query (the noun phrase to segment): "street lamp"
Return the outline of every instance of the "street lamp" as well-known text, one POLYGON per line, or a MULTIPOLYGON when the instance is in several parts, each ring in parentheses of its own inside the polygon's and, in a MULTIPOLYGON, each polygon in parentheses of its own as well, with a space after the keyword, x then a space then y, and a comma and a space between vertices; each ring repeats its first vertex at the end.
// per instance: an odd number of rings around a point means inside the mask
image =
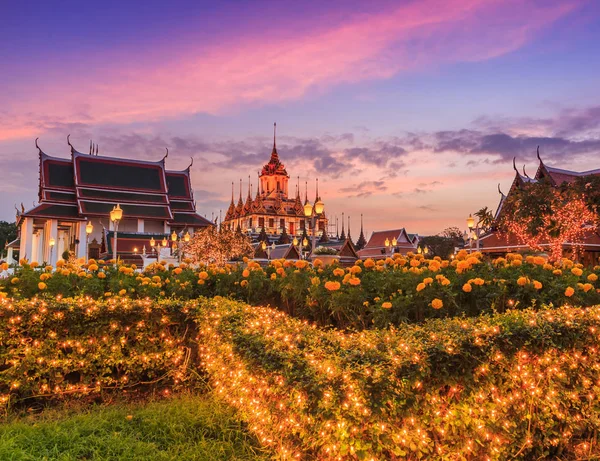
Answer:
POLYGON ((469 229, 469 244, 470 252, 472 252, 472 241, 475 240, 476 242, 476 249, 478 252, 480 247, 479 240, 479 231, 480 233, 479 222, 475 225, 475 221, 471 214, 467 219, 467 225, 469 229))
POLYGON ((423 252, 426 256, 429 252, 429 250, 427 246, 425 246, 423 250, 423 252))
POLYGON ((417 252, 419 253, 417 254, 421 254, 422 253, 422 249, 421 246, 418 246, 417 252))
POLYGON ((89 259, 89 237, 93 231, 93 226, 90 220, 88 222, 85 228, 86 234, 86 260, 89 259))
POLYGON ((110 211, 110 219, 114 225, 114 239, 113 258, 115 261, 114 265, 117 267, 117 249, 118 229, 119 223, 122 218, 123 214, 123 210, 121 209, 119 203, 110 211))
POLYGON ((55 239, 51 237, 49 240, 50 251, 49 262, 51 266, 52 264, 52 256, 53 248, 55 244, 55 239))

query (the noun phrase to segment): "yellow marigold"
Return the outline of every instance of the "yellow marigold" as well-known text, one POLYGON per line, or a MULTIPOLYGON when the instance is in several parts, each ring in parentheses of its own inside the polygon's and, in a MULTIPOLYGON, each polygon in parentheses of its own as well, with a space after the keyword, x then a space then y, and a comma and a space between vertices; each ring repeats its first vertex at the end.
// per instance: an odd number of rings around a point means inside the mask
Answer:
POLYGON ((528 256, 526 256, 525 261, 530 264, 534 263, 534 257, 530 255, 528 256))
POLYGON ((376 264, 377 264, 377 266, 381 268, 382 267, 385 265, 385 261, 383 260, 378 260, 376 264))
POLYGON ((34 261, 35 262, 30 263, 30 267, 33 268, 37 268, 39 265, 39 263, 34 261))
POLYGON ((356 275, 362 273, 362 268, 360 266, 356 265, 355 265, 351 267, 350 270, 351 273, 356 275))
POLYGON ((105 292, 104 295, 105 297, 109 297, 113 295, 112 294, 111 292, 105 292))
POLYGON ((312 277, 311 280, 311 285, 316 286, 318 286, 320 284, 320 280, 319 277, 312 277))
POLYGON ((88 270, 92 271, 93 272, 98 270, 99 268, 99 266, 95 264, 91 264, 88 266, 88 270))
POLYGON ((433 278, 429 277, 428 277, 424 279, 423 282, 424 283, 427 285, 433 283, 433 278))
POLYGON ((474 256, 470 256, 466 261, 471 265, 479 264, 480 260, 476 257, 474 256))
POLYGON ((42 282, 47 280, 47 279, 51 277, 51 275, 47 273, 43 273, 40 275, 40 279, 42 282))
POLYGON ((441 266, 439 262, 434 260, 429 263, 429 270, 436 272, 440 269, 441 266))
POLYGON ((349 279, 348 283, 353 286, 357 286, 360 285, 361 281, 360 279, 356 277, 353 277, 349 279))
POLYGON ((583 289, 585 293, 586 292, 590 291, 593 287, 594 286, 590 283, 586 283, 583 285, 583 289))
POLYGON ((533 283, 534 288, 537 290, 543 289, 541 288, 543 287, 542 283, 536 280, 534 280, 533 283))
POLYGON ((40 290, 44 290, 48 287, 47 286, 44 282, 39 282, 38 285, 38 289, 40 290))
POLYGON ((339 290, 341 286, 340 282, 334 281, 327 281, 324 286, 325 286, 326 289, 330 291, 335 291, 339 290))
POLYGON ((504 265, 506 263, 506 259, 501 257, 500 257, 493 260, 493 264, 496 265, 504 265))
POLYGON ((372 268, 376 265, 372 258, 369 258, 364 261, 364 267, 367 268, 372 268))
POLYGON ((441 264, 442 269, 443 268, 447 268, 450 264, 451 263, 447 260, 443 260, 441 264))
POLYGON ((283 276, 285 273, 285 269, 282 267, 280 267, 276 269, 276 273, 281 276, 283 276))
POLYGON ((203 279, 199 279, 197 283, 200 285, 206 284, 205 283, 205 281, 203 279))
POLYGON ((173 272, 176 275, 180 275, 182 273, 182 269, 179 267, 178 267, 174 269, 173 272))
POLYGON ((14 284, 15 284, 19 283, 19 279, 18 277, 14 277, 11 279, 11 283, 14 284))
POLYGON ((522 265, 522 261, 519 259, 513 259, 511 262, 511 266, 516 267, 518 267, 522 265))
POLYGON ((449 279, 445 277, 442 278, 440 283, 444 286, 446 286, 450 284, 451 283, 449 279))
POLYGON ((382 303, 382 308, 385 309, 391 309, 392 307, 392 303, 390 302, 386 302, 382 303))
POLYGON ((336 276, 343 276, 345 273, 344 269, 338 268, 337 268, 333 270, 333 275, 336 276))
POLYGON ((297 260, 295 263, 295 267, 298 269, 302 269, 308 266, 308 262, 304 260, 297 260))
POLYGON ((250 273, 251 272, 247 269, 244 269, 242 273, 242 276, 246 278, 249 277, 250 273))
POLYGON ((595 274, 593 273, 588 275, 587 280, 591 282, 594 282, 598 280, 598 276, 595 274))
POLYGON ((576 267, 575 267, 571 269, 571 273, 579 277, 580 276, 584 273, 583 272, 580 268, 576 267))
POLYGON ((414 258, 410 260, 410 266, 412 267, 416 267, 420 266, 420 260, 416 258, 414 258))
POLYGON ((544 269, 547 270, 553 270, 553 266, 551 264, 545 263, 543 266, 544 269))
POLYGON ((380 297, 375 297, 374 300, 375 302, 379 302, 380 301, 380 297))
POLYGON ((485 280, 481 278, 476 278, 472 280, 475 285, 481 286, 485 284, 485 280))
POLYGON ((437 298, 436 298, 432 300, 431 305, 434 309, 441 309, 443 306, 443 302, 441 299, 437 298))
POLYGON ((106 277, 106 273, 104 272, 98 272, 97 277, 100 279, 105 279, 106 277))
POLYGON ((416 288, 416 291, 419 292, 426 288, 426 284, 424 283, 419 283, 416 288))
POLYGON ((558 269, 555 269, 553 272, 553 274, 558 276, 562 275, 562 270, 558 269))
POLYGON ((204 271, 201 271, 198 275, 199 279, 204 280, 208 279, 209 275, 208 272, 204 271))
POLYGON ((125 289, 121 289, 118 293, 120 296, 124 296, 127 292, 127 290, 125 289))
POLYGON ((546 260, 544 257, 540 256, 535 256, 533 259, 533 263, 537 265, 544 266, 542 265, 546 264, 546 260))
POLYGON ((87 275, 85 271, 80 271, 77 275, 82 278, 86 277, 87 275))
POLYGON ((564 296, 570 297, 574 294, 575 290, 571 287, 567 287, 564 294, 566 295, 564 296))
POLYGON ((519 286, 523 286, 527 285, 528 281, 528 279, 526 277, 522 276, 518 278, 517 283, 519 286))
POLYGON ((61 259, 56 262, 56 267, 59 268, 63 267, 65 263, 66 262, 62 259, 61 259))
POLYGON ((246 287, 248 285, 248 281, 246 280, 242 280, 240 284, 242 287, 246 287))
POLYGON ((321 259, 317 258, 313 260, 313 267, 317 268, 323 266, 323 261, 321 259))
POLYGON ((472 291, 472 285, 469 283, 465 283, 462 288, 463 291, 468 293, 472 291))
POLYGON ((61 271, 61 275, 66 276, 70 275, 70 270, 66 269, 62 269, 61 271))
POLYGON ((271 281, 272 280, 275 280, 277 277, 276 273, 272 273, 270 276, 271 281))
POLYGON ((277 260, 275 260, 271 262, 271 266, 272 264, 275 268, 279 268, 283 266, 282 265, 281 261, 277 260))

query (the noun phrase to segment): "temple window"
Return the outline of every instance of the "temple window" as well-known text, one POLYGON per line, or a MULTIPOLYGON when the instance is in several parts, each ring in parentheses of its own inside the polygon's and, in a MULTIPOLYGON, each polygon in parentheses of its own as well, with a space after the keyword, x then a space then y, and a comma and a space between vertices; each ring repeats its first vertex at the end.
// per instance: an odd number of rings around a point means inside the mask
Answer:
POLYGON ((262 218, 259 218, 259 227, 263 228, 264 226, 264 218, 260 217, 262 218))
POLYGON ((270 218, 269 221, 269 227, 272 228, 273 228, 275 224, 274 223, 274 218, 270 218))

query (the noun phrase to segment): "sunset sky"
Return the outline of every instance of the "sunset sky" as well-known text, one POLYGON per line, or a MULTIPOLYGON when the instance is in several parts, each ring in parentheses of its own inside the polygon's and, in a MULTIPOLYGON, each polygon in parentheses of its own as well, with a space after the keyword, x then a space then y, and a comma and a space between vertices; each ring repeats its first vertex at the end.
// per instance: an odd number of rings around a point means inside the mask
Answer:
POLYGON ((151 0, 142 2, 3 2, 0 47, 0 157, 2 161, 0 219, 14 221, 15 203, 30 208, 37 199, 38 158, 34 140, 50 155, 68 158, 67 133, 77 149, 86 153, 91 139, 99 144, 100 155, 159 160, 169 147, 168 169, 184 169, 194 157, 193 176, 198 212, 209 217, 229 205, 232 182, 244 178, 244 197, 249 174, 255 186, 257 170, 268 160, 271 149, 273 122, 277 121, 277 151, 293 180, 310 181, 309 198, 314 197, 314 181, 317 176, 329 219, 344 212, 353 218, 353 236, 358 236, 358 219, 363 212, 366 231, 397 227, 422 234, 433 234, 452 224, 464 228, 466 215, 486 205, 494 210, 498 202, 497 184, 506 192, 514 176, 512 158, 532 176, 537 166, 536 145, 549 165, 577 170, 600 168, 600 3, 596 0, 487 0, 301 1, 160 2, 151 0))

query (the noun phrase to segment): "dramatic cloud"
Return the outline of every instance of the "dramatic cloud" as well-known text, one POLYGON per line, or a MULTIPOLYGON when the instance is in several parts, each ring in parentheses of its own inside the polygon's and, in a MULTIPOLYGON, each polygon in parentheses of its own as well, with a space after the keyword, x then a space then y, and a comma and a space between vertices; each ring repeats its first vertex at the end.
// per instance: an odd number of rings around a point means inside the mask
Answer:
POLYGON ((355 197, 357 198, 368 197, 372 195, 377 192, 383 192, 387 190, 387 186, 384 180, 380 180, 376 181, 364 181, 354 185, 346 187, 340 188, 339 191, 346 194, 349 194, 348 197, 355 197))
POLYGON ((579 6, 583 0, 545 2, 517 0, 420 0, 386 8, 376 13, 358 13, 342 22, 316 21, 310 28, 293 28, 274 25, 275 32, 262 31, 240 37, 233 34, 228 42, 200 43, 196 45, 192 34, 188 46, 159 49, 152 47, 133 59, 118 52, 79 57, 76 68, 57 63, 42 84, 32 76, 38 76, 37 69, 14 84, 15 91, 5 92, 0 99, 0 105, 5 111, 0 117, 0 140, 28 136, 68 123, 125 123, 174 117, 202 112, 213 114, 250 105, 277 103, 301 98, 310 92, 319 92, 337 85, 391 77, 399 73, 452 62, 485 60, 505 54, 523 46, 539 31, 579 6))

